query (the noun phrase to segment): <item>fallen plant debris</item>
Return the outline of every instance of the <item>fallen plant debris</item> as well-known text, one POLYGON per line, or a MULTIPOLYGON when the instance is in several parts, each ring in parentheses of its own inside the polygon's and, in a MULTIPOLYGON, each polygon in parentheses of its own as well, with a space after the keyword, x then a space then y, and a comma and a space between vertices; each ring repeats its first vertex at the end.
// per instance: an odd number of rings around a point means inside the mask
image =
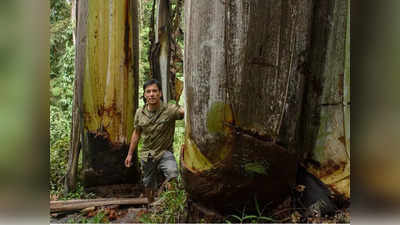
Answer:
MULTIPOLYGON (((79 223, 83 222, 88 223, 93 223, 97 221, 104 223, 167 223, 173 221, 176 223, 186 223, 187 213, 186 204, 186 200, 181 198, 184 193, 181 186, 177 190, 173 188, 169 190, 164 190, 161 194, 159 200, 159 204, 154 205, 147 208, 140 208, 136 205, 112 205, 86 208, 80 211, 66 214, 51 213, 50 223, 63 223, 70 222, 79 223), (176 208, 171 208, 172 204, 176 208)), ((296 206, 292 196, 288 196, 282 203, 272 208, 264 208, 259 206, 259 212, 253 213, 245 211, 241 214, 229 216, 218 222, 223 223, 235 223, 241 221, 245 223, 255 222, 270 223, 350 223, 350 214, 348 210, 349 204, 342 204, 343 208, 339 208, 331 215, 322 215, 317 213, 308 215, 303 214, 304 208, 296 206)), ((207 222, 207 218, 199 218, 199 222, 207 222)))

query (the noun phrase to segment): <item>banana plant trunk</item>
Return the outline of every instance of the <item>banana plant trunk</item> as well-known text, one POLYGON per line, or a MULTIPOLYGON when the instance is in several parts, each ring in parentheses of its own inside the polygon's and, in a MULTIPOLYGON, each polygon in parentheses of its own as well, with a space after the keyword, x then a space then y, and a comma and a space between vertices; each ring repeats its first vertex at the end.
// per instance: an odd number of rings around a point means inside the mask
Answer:
POLYGON ((335 192, 342 195, 349 200, 350 196, 350 15, 350 1, 344 0, 316 1, 312 37, 313 41, 310 56, 310 76, 307 77, 304 110, 303 149, 304 147, 305 159, 304 166, 314 175, 327 185, 335 192))
POLYGON ((257 0, 243 0, 207 1, 185 0, 185 50, 184 55, 186 126, 185 142, 181 154, 181 171, 186 190, 192 200, 206 207, 222 211, 232 208, 237 208, 255 198, 260 204, 281 201, 295 184, 297 165, 299 131, 306 71, 306 64, 311 37, 310 32, 312 23, 313 5, 312 0, 277 0, 273 1, 257 0))
POLYGON ((138 18, 138 4, 136 0, 121 0, 99 1, 79 0, 78 7, 77 36, 77 76, 82 77, 81 106, 80 113, 82 124, 82 139, 84 186, 89 187, 112 184, 137 183, 141 179, 138 165, 125 169, 124 162, 129 146, 130 137, 132 133, 134 116, 138 103, 138 18))

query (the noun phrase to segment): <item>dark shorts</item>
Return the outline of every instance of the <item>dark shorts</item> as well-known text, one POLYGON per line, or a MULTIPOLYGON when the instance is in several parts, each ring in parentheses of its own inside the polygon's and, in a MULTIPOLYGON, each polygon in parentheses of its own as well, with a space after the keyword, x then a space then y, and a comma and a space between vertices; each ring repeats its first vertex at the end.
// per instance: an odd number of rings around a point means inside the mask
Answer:
POLYGON ((147 162, 141 161, 142 165, 143 177, 143 183, 146 188, 150 188, 154 190, 158 189, 164 180, 169 180, 178 176, 177 164, 174 156, 172 152, 166 151, 158 161, 154 161, 149 158, 147 162))

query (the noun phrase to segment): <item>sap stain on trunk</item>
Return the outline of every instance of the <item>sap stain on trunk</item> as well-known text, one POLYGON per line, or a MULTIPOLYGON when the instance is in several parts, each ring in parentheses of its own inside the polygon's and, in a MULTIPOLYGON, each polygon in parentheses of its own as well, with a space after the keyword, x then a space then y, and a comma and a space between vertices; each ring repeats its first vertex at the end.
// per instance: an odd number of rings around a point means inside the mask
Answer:
POLYGON ((231 129, 225 126, 225 122, 230 123, 234 122, 233 121, 233 115, 231 107, 229 105, 222 102, 214 102, 211 106, 207 114, 207 127, 208 131, 212 134, 219 134, 228 135, 231 129))

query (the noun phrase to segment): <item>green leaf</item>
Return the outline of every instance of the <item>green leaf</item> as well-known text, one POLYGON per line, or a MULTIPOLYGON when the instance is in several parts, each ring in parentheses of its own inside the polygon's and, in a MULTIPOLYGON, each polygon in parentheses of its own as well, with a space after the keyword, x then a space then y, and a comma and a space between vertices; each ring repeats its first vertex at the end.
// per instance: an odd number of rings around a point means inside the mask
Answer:
POLYGON ((257 218, 259 219, 257 220, 273 221, 271 222, 277 221, 273 219, 268 217, 261 216, 257 218))
POLYGON ((60 96, 62 91, 61 88, 57 87, 55 87, 51 89, 51 91, 52 95, 58 97, 56 96, 60 96))
POLYGON ((248 215, 244 217, 243 220, 250 219, 257 218, 257 216, 253 215, 248 215))
POLYGON ((243 220, 243 219, 236 215, 230 215, 230 217, 232 217, 240 221, 241 223, 243 220))
POLYGON ((261 211, 260 211, 258 202, 256 196, 254 196, 254 199, 257 212, 260 217, 262 213, 261 211))
POLYGON ((172 104, 176 104, 176 101, 174 100, 169 100, 168 103, 172 104))

